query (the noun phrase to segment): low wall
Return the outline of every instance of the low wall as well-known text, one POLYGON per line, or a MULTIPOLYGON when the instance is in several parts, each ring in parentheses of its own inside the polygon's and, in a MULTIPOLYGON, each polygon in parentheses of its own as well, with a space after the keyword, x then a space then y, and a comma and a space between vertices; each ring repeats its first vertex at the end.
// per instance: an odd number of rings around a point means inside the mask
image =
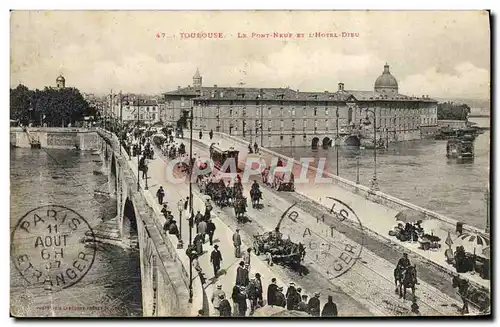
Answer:
POLYGON ((126 170, 125 174, 129 184, 129 188, 139 212, 138 219, 138 228, 140 239, 141 254, 144 250, 147 255, 141 255, 141 267, 146 273, 141 276, 143 285, 143 311, 145 316, 196 316, 199 309, 205 307, 202 294, 204 290, 203 286, 198 278, 193 279, 193 288, 194 292, 193 303, 189 304, 189 260, 185 253, 185 249, 177 249, 178 240, 175 236, 162 234, 163 225, 157 217, 161 215, 154 205, 155 201, 150 195, 136 190, 137 176, 132 167, 135 163, 128 160, 125 149, 122 149, 123 157, 118 155, 120 146, 118 138, 111 133, 98 128, 97 134, 112 144, 118 160, 118 164, 126 170), (158 288, 155 295, 152 276, 154 269, 158 269, 156 275, 158 288), (156 256, 156 261, 153 265, 152 256, 156 256))
MULTIPOLYGON (((431 219, 439 220, 442 224, 442 229, 446 231, 455 232, 457 223, 458 221, 443 215, 402 200, 379 191, 374 191, 369 188, 325 171, 323 171, 321 176, 331 178, 335 184, 343 188, 352 193, 363 196, 368 200, 385 206, 395 210, 400 211, 407 209, 413 209, 425 214, 431 219)), ((300 162, 292 158, 280 154, 268 149, 262 148, 261 147, 260 152, 274 157, 279 157, 294 163, 294 171, 300 171, 301 167, 302 167, 300 162)), ((229 142, 241 144, 245 148, 249 145, 238 138, 222 133, 214 133, 214 135, 218 135, 220 138, 229 142)), ((463 230, 468 231, 481 232, 483 231, 473 226, 463 224, 463 230)), ((317 168, 310 166, 309 168, 315 177, 317 173, 317 168)))
POLYGON ((19 127, 11 127, 10 132, 10 142, 11 146, 25 148, 31 148, 30 139, 38 141, 42 148, 63 149, 95 150, 99 148, 99 137, 97 134, 95 129, 75 128, 48 127, 40 128, 28 128, 27 131, 19 127))

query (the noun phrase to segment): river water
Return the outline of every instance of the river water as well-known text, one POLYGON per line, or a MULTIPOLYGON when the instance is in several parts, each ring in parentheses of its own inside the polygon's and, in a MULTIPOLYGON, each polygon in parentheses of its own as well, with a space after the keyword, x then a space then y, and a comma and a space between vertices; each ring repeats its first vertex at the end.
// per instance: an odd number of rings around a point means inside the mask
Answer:
MULTIPOLYGON (((69 150, 40 149, 42 150, 17 148, 10 151, 11 199, 10 227, 12 231, 19 219, 29 211, 40 206, 51 204, 65 206, 75 211, 88 221, 91 227, 96 226, 103 219, 109 219, 116 216, 116 199, 98 199, 94 197, 94 190, 107 191, 107 176, 94 174, 94 170, 100 170, 100 157, 89 152, 80 152, 69 150)), ((94 264, 85 277, 72 287, 58 291, 50 291, 39 285, 27 285, 11 261, 11 313, 16 316, 71 316, 94 317, 125 316, 142 316, 139 255, 138 251, 126 250, 117 246, 100 244, 97 249, 94 264)))
MULTIPOLYGON (((460 163, 446 158, 446 141, 432 140, 422 140, 396 143, 392 143, 387 150, 377 150, 377 177, 380 190, 383 192, 447 216, 454 219, 483 229, 486 225, 487 205, 485 194, 489 181, 490 153, 490 130, 478 136, 475 141, 475 157, 473 162, 465 163, 460 163)), ((355 182, 357 177, 357 154, 359 154, 359 183, 370 187, 374 169, 374 159, 373 150, 340 147, 338 151, 339 165, 339 176, 355 182)), ((320 158, 325 157, 327 165, 326 169, 335 174, 337 157, 335 148, 313 150, 309 148, 276 148, 275 151, 294 158, 309 157, 320 158)), ((476 119, 479 126, 489 126, 489 119, 476 119)))

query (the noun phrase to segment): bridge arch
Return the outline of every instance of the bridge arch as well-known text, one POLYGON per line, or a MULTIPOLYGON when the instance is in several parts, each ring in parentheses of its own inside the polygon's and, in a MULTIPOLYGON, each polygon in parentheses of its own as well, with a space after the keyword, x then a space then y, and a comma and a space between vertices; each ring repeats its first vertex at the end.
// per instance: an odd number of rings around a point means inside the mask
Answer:
POLYGON ((318 137, 314 137, 312 140, 312 148, 315 149, 318 147, 319 139, 318 137))
POLYGON ((361 143, 359 138, 356 136, 352 135, 348 137, 347 137, 345 141, 345 144, 349 146, 360 146, 361 143))
POLYGON ((322 146, 325 148, 331 146, 332 144, 332 139, 328 138, 330 137, 327 137, 323 138, 322 142, 322 146))
POLYGON ((123 212, 123 216, 121 230, 122 240, 128 240, 132 244, 138 241, 137 212, 133 202, 128 196, 125 201, 123 212))

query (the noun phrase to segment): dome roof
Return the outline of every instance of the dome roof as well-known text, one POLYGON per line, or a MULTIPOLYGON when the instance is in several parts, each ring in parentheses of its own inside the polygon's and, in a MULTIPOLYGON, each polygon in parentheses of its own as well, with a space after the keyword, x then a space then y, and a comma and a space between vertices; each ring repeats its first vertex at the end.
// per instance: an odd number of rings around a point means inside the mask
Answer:
POLYGON ((388 64, 384 65, 384 70, 382 74, 376 80, 374 86, 376 91, 387 89, 393 89, 397 91, 398 87, 398 84, 396 78, 390 73, 388 64))
POLYGON ((61 75, 59 75, 56 80, 58 82, 65 82, 65 78, 61 75))

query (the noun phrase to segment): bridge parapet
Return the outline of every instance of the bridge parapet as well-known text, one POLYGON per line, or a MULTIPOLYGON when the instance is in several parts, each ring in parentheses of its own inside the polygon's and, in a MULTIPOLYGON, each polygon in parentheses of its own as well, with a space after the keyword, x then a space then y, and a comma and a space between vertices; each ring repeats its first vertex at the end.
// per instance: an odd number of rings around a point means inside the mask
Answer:
POLYGON ((193 278, 193 288, 194 292, 193 303, 189 303, 189 278, 188 271, 190 262, 183 249, 177 249, 178 240, 175 236, 162 233, 162 227, 161 214, 154 204, 158 202, 148 193, 143 192, 143 188, 137 192, 137 171, 134 161, 129 160, 127 152, 122 147, 122 155, 120 155, 120 145, 117 136, 99 128, 97 132, 113 150, 117 165, 121 167, 123 178, 126 182, 128 196, 133 202, 136 215, 141 260, 141 275, 143 306, 144 316, 196 316, 199 309, 203 308, 203 286, 198 278, 193 278))

